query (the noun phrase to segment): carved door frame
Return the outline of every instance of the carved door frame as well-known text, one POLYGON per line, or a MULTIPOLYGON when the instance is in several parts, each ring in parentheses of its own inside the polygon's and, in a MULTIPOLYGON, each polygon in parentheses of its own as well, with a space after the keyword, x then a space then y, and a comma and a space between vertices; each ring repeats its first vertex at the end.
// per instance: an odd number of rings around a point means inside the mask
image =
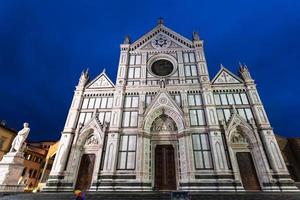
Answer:
POLYGON ((179 154, 178 147, 178 140, 175 140, 170 138, 170 140, 152 140, 151 138, 151 168, 152 170, 151 175, 151 179, 152 187, 156 186, 155 185, 155 150, 157 145, 170 145, 173 147, 174 151, 174 158, 176 182, 176 190, 178 190, 179 186, 180 171, 179 170, 179 161, 178 156, 175 156, 179 154))
POLYGON ((100 162, 102 154, 102 148, 97 149, 95 148, 82 148, 81 150, 80 148, 80 153, 78 161, 79 161, 77 166, 75 170, 76 170, 74 175, 75 175, 74 183, 74 187, 75 187, 77 179, 82 158, 83 155, 86 154, 94 154, 95 156, 95 160, 91 183, 91 185, 90 190, 94 181, 95 182, 96 182, 98 178, 98 175, 100 167, 100 162))
POLYGON ((76 188, 76 186, 78 182, 78 178, 80 170, 80 169, 82 162, 83 155, 93 155, 94 157, 93 169, 91 177, 90 188, 87 189, 87 191, 90 190, 91 186, 92 188, 94 174, 95 172, 96 158, 96 154, 94 153, 82 153, 82 155, 80 157, 80 161, 78 167, 77 173, 76 180, 74 183, 75 190, 76 189, 82 189, 80 188, 76 188))
MULTIPOLYGON (((238 180, 243 184, 243 183, 239 168, 239 164, 236 156, 238 152, 239 153, 245 152, 250 153, 253 164, 254 170, 255 170, 259 185, 262 191, 263 186, 262 185, 262 180, 263 179, 259 178, 260 172, 258 168, 257 169, 257 164, 251 148, 245 147, 238 147, 236 146, 231 148, 231 152, 233 156, 231 156, 233 159, 232 167, 234 175, 235 175, 235 179, 238 180)), ((245 191, 246 191, 244 187, 243 187, 245 191)))
POLYGON ((77 141, 73 155, 74 156, 73 165, 75 164, 76 168, 72 169, 74 172, 74 179, 73 183, 74 183, 73 187, 77 186, 76 185, 78 175, 81 161, 83 155, 86 154, 94 154, 95 156, 95 160, 91 183, 91 186, 89 190, 93 187, 93 182, 97 182, 99 171, 100 173, 100 165, 102 154, 103 145, 103 141, 101 140, 100 139, 98 133, 90 130, 89 130, 84 133, 81 133, 85 135, 81 141, 82 142, 77 141), (97 144, 89 144, 91 145, 84 144, 86 143, 86 139, 92 135, 93 135, 97 137, 99 143, 97 144))

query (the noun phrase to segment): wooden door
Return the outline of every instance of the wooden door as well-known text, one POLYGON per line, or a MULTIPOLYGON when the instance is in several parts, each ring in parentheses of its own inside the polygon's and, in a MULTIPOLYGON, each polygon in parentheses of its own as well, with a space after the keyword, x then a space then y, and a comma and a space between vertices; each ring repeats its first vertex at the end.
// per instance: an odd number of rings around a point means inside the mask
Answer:
POLYGON ((252 158, 251 154, 248 152, 238 152, 236 155, 239 168, 240 174, 242 181, 243 186, 245 190, 252 191, 258 191, 262 188, 260 188, 259 182, 255 168, 252 158))
POLYGON ((175 165, 174 152, 174 148, 170 145, 157 145, 155 151, 155 185, 156 189, 161 190, 176 190, 176 180, 175 165))
POLYGON ((75 189, 78 189, 84 191, 88 190, 90 188, 92 179, 94 166, 95 158, 95 154, 83 154, 83 156, 82 156, 79 170, 75 189))

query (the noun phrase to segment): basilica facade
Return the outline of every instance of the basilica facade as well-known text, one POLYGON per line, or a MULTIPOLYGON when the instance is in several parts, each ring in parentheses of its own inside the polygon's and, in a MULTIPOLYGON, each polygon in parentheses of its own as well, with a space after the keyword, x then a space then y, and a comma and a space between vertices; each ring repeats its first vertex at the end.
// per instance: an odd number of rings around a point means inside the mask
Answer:
POLYGON ((209 77, 202 41, 195 31, 191 40, 184 37, 165 26, 160 19, 156 27, 133 43, 128 36, 120 46, 120 56, 116 82, 112 82, 104 71, 91 81, 86 70, 82 73, 76 88, 51 172, 44 191, 70 191, 77 189, 92 191, 132 191, 173 190, 196 191, 298 191, 290 176, 281 154, 272 129, 260 98, 254 81, 245 65, 240 65, 238 76, 222 66, 213 79, 209 77))

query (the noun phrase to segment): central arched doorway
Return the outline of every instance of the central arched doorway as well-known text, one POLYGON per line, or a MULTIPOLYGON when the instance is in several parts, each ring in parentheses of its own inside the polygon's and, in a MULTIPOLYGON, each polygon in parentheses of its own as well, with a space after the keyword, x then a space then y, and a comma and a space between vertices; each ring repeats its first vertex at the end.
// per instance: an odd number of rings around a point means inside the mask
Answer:
POLYGON ((177 167, 176 166, 176 161, 175 156, 177 151, 176 147, 178 143, 177 134, 177 128, 176 124, 173 119, 166 115, 164 113, 155 119, 151 127, 151 134, 152 146, 154 147, 153 151, 154 157, 154 188, 158 190, 176 190, 177 186, 176 177, 177 177, 176 172, 177 167))
POLYGON ((172 145, 157 145, 155 149, 155 187, 159 190, 176 190, 176 177, 175 166, 174 149, 172 145))

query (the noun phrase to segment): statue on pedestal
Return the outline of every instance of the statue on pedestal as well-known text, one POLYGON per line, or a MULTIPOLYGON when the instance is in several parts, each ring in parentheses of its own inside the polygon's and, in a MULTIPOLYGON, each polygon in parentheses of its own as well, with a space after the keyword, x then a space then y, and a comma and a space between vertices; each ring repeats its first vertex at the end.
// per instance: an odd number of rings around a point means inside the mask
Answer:
POLYGON ((26 146, 25 141, 30 131, 29 124, 25 122, 23 126, 24 126, 24 128, 18 132, 17 136, 14 139, 12 143, 11 148, 9 152, 3 156, 3 158, 0 162, 0 192, 23 192, 24 190, 24 184, 23 184, 21 179, 20 178, 22 174, 22 172, 24 168, 24 159, 23 153, 25 149, 26 146))
POLYGON ((27 138, 30 131, 29 124, 25 122, 23 125, 24 127, 23 129, 19 131, 17 135, 14 139, 12 143, 11 148, 9 152, 23 152, 25 146, 24 143, 26 139, 27 138))

